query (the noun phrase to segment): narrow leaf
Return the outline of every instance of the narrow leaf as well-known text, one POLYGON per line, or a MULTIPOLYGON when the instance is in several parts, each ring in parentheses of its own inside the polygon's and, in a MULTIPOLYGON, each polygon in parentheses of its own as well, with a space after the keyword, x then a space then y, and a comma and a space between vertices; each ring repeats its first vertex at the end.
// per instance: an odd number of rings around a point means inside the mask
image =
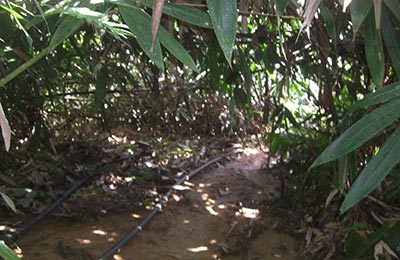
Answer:
POLYGON ((381 29, 381 23, 382 7, 382 0, 374 0, 375 19, 376 29, 379 30, 381 29))
POLYGON ((58 46, 61 43, 70 36, 78 30, 80 26, 84 23, 84 21, 75 17, 71 16, 67 16, 60 24, 57 28, 53 35, 49 45, 49 49, 51 50, 58 46))
POLYGON ((397 0, 384 0, 385 5, 386 5, 391 12, 396 18, 399 23, 400 21, 400 2, 397 0))
POLYGON ((373 0, 353 0, 350 7, 351 13, 351 19, 353 24, 353 28, 354 38, 358 31, 368 14, 372 8, 373 4, 373 0))
POLYGON ((119 6, 120 12, 124 20, 128 26, 131 32, 134 34, 139 45, 150 59, 162 70, 164 69, 163 58, 159 41, 157 39, 152 47, 152 41, 151 28, 152 20, 150 16, 141 9, 135 7, 127 6, 119 6))
POLYGON ((7 246, 3 240, 0 240, 0 255, 3 259, 10 260, 20 260, 20 258, 7 246))
POLYGON ((17 209, 16 211, 16 207, 13 201, 9 196, 2 192, 0 192, 0 195, 8 207, 10 207, 16 214, 17 209))
POLYGON ((159 37, 158 35, 159 40, 164 47, 181 62, 186 65, 194 71, 198 71, 194 62, 192 58, 185 48, 165 29, 161 26, 159 29, 159 37))
POLYGON ((306 3, 303 15, 304 19, 303 23, 302 24, 302 29, 303 29, 310 26, 312 21, 314 18, 315 14, 317 11, 322 1, 323 0, 308 0, 306 3))
MULTIPOLYGON (((201 10, 167 2, 164 5, 163 9, 163 13, 180 20, 200 27, 207 28, 212 28, 212 24, 209 15, 205 12, 201 10)), ((106 0, 106 2, 111 3, 117 4, 120 6, 136 7, 142 5, 151 8, 153 7, 153 0, 144 0, 127 2, 122 0, 106 0)))
POLYGON ((380 104, 384 103, 393 99, 400 97, 400 81, 393 83, 382 88, 380 88, 375 92, 368 95, 362 100, 357 102, 350 110, 349 112, 351 113, 359 109, 363 108, 367 108, 373 105, 380 104))
POLYGON ((207 4, 209 11, 214 30, 218 41, 220 45, 226 59, 229 65, 231 65, 231 58, 236 36, 237 16, 238 16, 237 9, 237 5, 236 0, 207 0, 207 4))
POLYGON ((274 0, 275 10, 278 16, 279 16, 283 15, 284 11, 285 11, 288 4, 289 0, 274 0))
POLYGON ((152 48, 153 46, 157 36, 158 29, 160 24, 162 13, 163 8, 164 4, 164 0, 154 0, 152 16, 152 48))
POLYGON ((11 134, 12 132, 7 119, 6 117, 3 109, 1 103, 0 104, 0 126, 2 131, 2 135, 3 137, 6 150, 7 151, 9 151, 10 147, 11 139, 11 134))
POLYGON ((332 41, 336 47, 337 41, 336 22, 331 12, 326 6, 322 4, 320 7, 320 9, 321 15, 325 22, 326 28, 330 38, 332 39, 332 41))
POLYGON ((371 74, 372 81, 376 86, 381 87, 383 83, 385 65, 384 62, 384 58, 382 40, 380 34, 376 28, 375 21, 373 13, 374 13, 372 9, 371 10, 367 17, 365 21, 365 25, 363 28, 363 32, 365 43, 365 51, 369 70, 371 74))
POLYGON ((392 62, 392 65, 399 79, 400 75, 400 39, 399 34, 397 29, 395 32, 394 28, 399 26, 395 26, 390 18, 389 13, 385 5, 382 10, 382 34, 384 41, 392 62))
POLYGON ((391 124, 400 117, 400 97, 383 105, 366 115, 354 124, 325 149, 313 163, 310 168, 312 168, 328 162, 339 158, 348 153, 354 150, 363 144, 379 132, 391 124))
POLYGON ((377 155, 370 160, 354 183, 346 196, 344 201, 341 207, 341 213, 343 213, 358 202, 365 197, 378 186, 400 159, 400 127, 398 127, 390 136, 383 145, 377 155))

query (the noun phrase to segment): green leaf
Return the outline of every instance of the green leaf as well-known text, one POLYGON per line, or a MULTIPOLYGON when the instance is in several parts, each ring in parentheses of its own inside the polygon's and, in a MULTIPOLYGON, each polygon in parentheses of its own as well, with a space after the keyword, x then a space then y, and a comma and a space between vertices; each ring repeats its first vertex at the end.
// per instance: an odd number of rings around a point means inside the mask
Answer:
POLYGON ((400 223, 391 224, 385 223, 382 227, 377 229, 370 233, 364 232, 352 232, 346 241, 345 245, 346 259, 352 260, 369 259, 374 260, 375 245, 380 242, 378 241, 383 241, 389 245, 392 250, 398 254, 400 253, 398 247, 399 238, 400 232, 400 223))
POLYGON ((372 81, 377 87, 381 87, 383 83, 385 65, 382 41, 381 37, 376 27, 374 12, 371 8, 371 10, 367 17, 365 21, 365 25, 363 28, 363 32, 365 43, 365 51, 369 70, 371 74, 372 81))
POLYGON ((388 12, 386 6, 383 6, 382 11, 382 15, 381 19, 382 25, 382 30, 381 28, 383 38, 392 62, 392 65, 396 73, 398 78, 400 77, 400 39, 399 34, 397 30, 395 32, 394 28, 396 27, 392 22, 391 20, 388 12))
POLYGON ((192 58, 185 48, 166 30, 161 26, 160 26, 158 35, 158 39, 164 47, 180 61, 189 67, 194 71, 198 72, 198 70, 192 58))
POLYGON ((58 46, 61 43, 70 36, 77 31, 84 22, 84 21, 73 16, 66 16, 57 28, 53 35, 49 45, 49 50, 51 50, 58 46))
POLYGON ((348 153, 354 150, 366 142, 375 135, 382 130, 393 123, 393 122, 400 117, 400 98, 399 98, 384 104, 370 113, 366 115, 354 124, 325 149, 313 163, 310 168, 312 168, 328 162, 339 158, 348 153))
POLYGON ((16 207, 13 201, 9 196, 2 192, 0 192, 0 195, 8 207, 10 207, 16 214, 17 209, 16 211, 16 207))
POLYGON ((351 13, 351 18, 353 26, 354 38, 361 25, 364 21, 372 9, 373 5, 373 0, 353 0, 351 3, 350 9, 351 13))
POLYGON ((12 131, 9 125, 9 123, 6 117, 2 106, 0 102, 0 126, 5 147, 6 151, 9 151, 11 143, 11 137, 12 131))
POLYGON ((399 23, 400 21, 400 2, 397 0, 384 0, 385 5, 386 5, 391 12, 396 18, 399 23))
POLYGON ((152 43, 151 26, 152 20, 150 16, 145 12, 141 9, 135 7, 127 6, 119 6, 120 12, 124 20, 128 26, 131 32, 134 34, 139 45, 150 59, 156 64, 158 68, 162 70, 164 69, 163 58, 159 41, 156 40, 152 49, 152 43))
POLYGON ((211 18, 212 24, 219 43, 227 61, 230 66, 231 64, 231 58, 236 36, 237 16, 237 5, 236 0, 207 0, 207 4, 211 18))
POLYGON ((103 103, 104 103, 104 99, 106 95, 106 91, 108 79, 108 73, 107 69, 103 68, 101 69, 100 69, 97 75, 96 80, 95 100, 95 103, 98 107, 102 107, 103 103))
POLYGON ((0 240, 0 255, 3 259, 8 260, 20 260, 16 254, 7 246, 3 240, 0 240))
MULTIPOLYGON (((176 4, 170 3, 165 2, 164 4, 163 13, 180 20, 200 27, 207 28, 212 28, 212 25, 210 17, 207 13, 200 10, 176 4)), ((107 0, 105 2, 118 4, 120 6, 125 6, 132 7, 133 5, 137 6, 139 5, 143 5, 150 8, 153 8, 153 0, 147 0, 133 1, 129 2, 120 0, 107 0)))
POLYGON ((367 108, 373 105, 380 104, 384 103, 396 98, 400 97, 400 81, 396 82, 379 89, 375 92, 366 96, 363 100, 357 102, 349 111, 350 114, 358 109, 364 108, 367 108))
POLYGON ((290 0, 274 0, 275 8, 275 10, 278 16, 284 15, 283 14, 286 9, 287 5, 289 1, 290 0))
POLYGON ((381 148, 377 155, 372 158, 365 167, 359 176, 351 187, 348 193, 345 198, 340 210, 341 210, 342 214, 359 201, 365 197, 378 186, 381 181, 389 174, 391 170, 396 164, 400 159, 400 127, 398 127, 389 137, 381 148))
POLYGON ((336 27, 335 23, 336 23, 335 19, 330 10, 323 4, 321 4, 319 8, 321 13, 322 18, 324 19, 329 36, 336 47, 337 41, 337 36, 336 27))

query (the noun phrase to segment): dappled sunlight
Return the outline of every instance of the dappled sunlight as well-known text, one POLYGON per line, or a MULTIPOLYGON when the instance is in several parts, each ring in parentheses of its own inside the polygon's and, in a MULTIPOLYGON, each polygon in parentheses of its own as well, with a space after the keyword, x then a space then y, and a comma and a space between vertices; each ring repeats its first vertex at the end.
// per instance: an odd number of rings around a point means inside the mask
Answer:
POLYGON ((206 246, 197 246, 199 247, 190 248, 186 249, 189 251, 195 253, 201 252, 208 251, 208 247, 206 246))
POLYGON ((90 244, 93 242, 89 239, 78 239, 80 238, 76 239, 76 241, 77 241, 81 244, 86 245, 90 244))
POLYGON ((241 216, 245 218, 255 219, 256 218, 259 216, 260 212, 258 209, 254 209, 243 207, 240 209, 235 214, 235 216, 241 216))

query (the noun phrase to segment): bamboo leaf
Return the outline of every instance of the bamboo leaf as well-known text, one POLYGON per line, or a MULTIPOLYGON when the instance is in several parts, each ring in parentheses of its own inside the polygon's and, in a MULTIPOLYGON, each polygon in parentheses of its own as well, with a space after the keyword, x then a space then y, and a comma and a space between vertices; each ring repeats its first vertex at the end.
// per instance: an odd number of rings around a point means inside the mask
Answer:
POLYGON ((373 0, 353 0, 350 7, 351 13, 351 19, 353 24, 353 28, 354 36, 354 38, 356 34, 369 13, 372 8, 373 4, 373 0))
POLYGON ((156 39, 158 30, 160 23, 162 14, 162 10, 164 5, 164 0, 154 0, 152 16, 152 46, 153 46, 156 39))
POLYGON ((184 47, 166 30, 161 26, 159 29, 159 37, 158 35, 159 40, 164 47, 181 62, 186 65, 194 71, 199 71, 196 67, 195 63, 190 55, 184 47))
POLYGON ((285 11, 288 4, 289 0, 274 0, 275 10, 278 15, 279 16, 283 15, 284 11, 285 11))
POLYGON ((16 207, 13 201, 9 196, 2 192, 0 192, 0 195, 8 207, 10 207, 16 214, 17 209, 16 211, 16 207))
POLYGON ((215 33, 220 46, 229 65, 231 65, 231 58, 236 36, 237 16, 237 5, 236 0, 207 0, 207 4, 215 33))
POLYGON ((384 103, 396 98, 400 97, 400 81, 393 83, 382 88, 380 88, 375 92, 368 95, 362 100, 358 101, 350 110, 349 112, 351 113, 359 109, 363 108, 367 108, 373 105, 380 104, 384 103))
MULTIPOLYGON (((180 20, 200 27, 207 28, 212 28, 212 24, 209 15, 205 12, 197 9, 191 8, 184 6, 166 2, 168 3, 164 3, 163 13, 180 20)), ((151 8, 153 7, 153 0, 147 0, 133 1, 129 2, 120 0, 106 0, 106 2, 111 3, 117 4, 120 6, 133 7, 131 6, 137 7, 141 5, 151 8)))
POLYGON ((382 0, 374 0, 374 8, 376 29, 379 30, 381 29, 381 23, 382 7, 382 0))
POLYGON ((323 0, 308 0, 306 3, 303 14, 304 20, 302 24, 302 29, 303 29, 311 25, 311 23, 314 18, 315 14, 317 11, 322 1, 323 0))
POLYGON ((325 22, 327 31, 335 46, 336 46, 337 42, 336 22, 331 12, 324 4, 320 5, 320 9, 321 15, 325 22))
POLYGON ((365 116, 348 129, 324 150, 309 168, 312 168, 328 162, 339 158, 348 153, 354 150, 363 144, 379 132, 391 124, 400 117, 400 98, 396 99, 384 104, 365 116))
POLYGON ((386 5, 391 12, 396 18, 399 23, 400 21, 400 2, 397 0, 384 0, 385 5, 386 5))
POLYGON ((0 104, 0 125, 2 132, 2 134, 4 141, 6 151, 9 151, 11 142, 11 134, 12 132, 7 119, 6 117, 3 109, 1 103, 0 104))
POLYGON ((365 25, 363 28, 363 32, 365 43, 365 51, 369 70, 371 74, 372 81, 376 86, 381 87, 383 83, 385 65, 384 62, 384 57, 382 41, 381 37, 376 27, 374 15, 372 8, 365 21, 365 25))
POLYGON ((381 148, 377 155, 370 160, 354 183, 346 196, 344 201, 341 207, 341 213, 343 213, 358 202, 365 197, 378 186, 381 181, 385 178, 400 159, 400 127, 398 127, 389 137, 381 148))
POLYGON ((53 35, 49 45, 49 50, 53 49, 78 30, 80 26, 84 23, 84 21, 73 16, 67 16, 60 24, 57 28, 53 35))
POLYGON ((20 260, 16 254, 7 246, 3 240, 0 240, 0 255, 3 259, 10 260, 20 260))
POLYGON ((150 16, 141 9, 135 7, 129 6, 119 6, 120 12, 124 20, 128 26, 131 32, 134 34, 139 45, 150 59, 162 70, 164 69, 163 58, 159 41, 157 39, 152 47, 152 41, 151 28, 152 20, 150 16))
POLYGON ((398 31, 393 30, 397 26, 395 26, 390 18, 389 13, 385 5, 382 10, 382 34, 384 41, 392 62, 392 65, 398 77, 400 77, 400 39, 398 31))

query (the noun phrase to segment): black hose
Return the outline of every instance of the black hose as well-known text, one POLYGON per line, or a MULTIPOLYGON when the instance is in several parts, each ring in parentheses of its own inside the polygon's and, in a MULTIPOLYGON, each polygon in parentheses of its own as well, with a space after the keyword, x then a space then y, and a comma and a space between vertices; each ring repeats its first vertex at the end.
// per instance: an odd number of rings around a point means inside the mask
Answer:
MULTIPOLYGON (((130 240, 134 236, 140 231, 141 231, 146 224, 162 209, 163 205, 167 202, 169 197, 173 193, 174 189, 168 190, 165 194, 152 210, 146 216, 143 220, 124 237, 116 244, 109 250, 100 257, 99 260, 104 260, 108 259, 112 256, 130 240)), ((192 171, 178 180, 174 185, 180 185, 191 178, 198 173, 213 164, 221 160, 223 158, 220 156, 209 161, 198 168, 192 171)))
POLYGON ((48 215, 61 205, 66 199, 80 187, 94 177, 98 175, 102 174, 104 167, 108 165, 124 161, 130 159, 135 159, 143 155, 147 155, 152 153, 152 151, 141 151, 128 155, 127 155, 109 162, 107 162, 101 165, 100 169, 95 170, 84 178, 77 182, 70 188, 66 191, 55 201, 37 216, 35 218, 14 231, 10 232, 5 235, 3 239, 6 243, 6 244, 10 245, 21 237, 21 235, 37 224, 41 221, 48 215))

